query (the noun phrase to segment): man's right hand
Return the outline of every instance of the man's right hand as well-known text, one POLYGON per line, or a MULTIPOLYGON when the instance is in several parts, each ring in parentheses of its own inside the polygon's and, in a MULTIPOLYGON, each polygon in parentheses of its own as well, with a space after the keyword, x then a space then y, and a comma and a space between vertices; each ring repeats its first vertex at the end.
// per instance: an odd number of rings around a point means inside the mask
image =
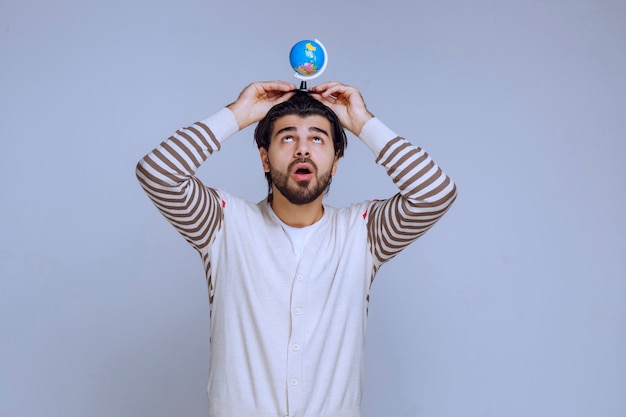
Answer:
POLYGON ((295 84, 282 81, 272 81, 270 82, 256 82, 249 85, 242 91, 237 100, 227 106, 234 114, 240 130, 248 126, 261 120, 268 112, 272 107, 289 99, 294 93, 297 88, 295 84))

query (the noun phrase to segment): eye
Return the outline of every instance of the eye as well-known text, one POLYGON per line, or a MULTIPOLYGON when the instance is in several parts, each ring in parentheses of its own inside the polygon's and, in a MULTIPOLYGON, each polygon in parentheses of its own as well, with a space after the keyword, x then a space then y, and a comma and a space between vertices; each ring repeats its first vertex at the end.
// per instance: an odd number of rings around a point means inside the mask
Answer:
POLYGON ((322 144, 324 142, 322 138, 318 137, 314 137, 312 140, 314 144, 315 143, 322 144))
POLYGON ((286 136, 281 139, 281 142, 291 142, 293 141, 293 137, 291 136, 286 136))

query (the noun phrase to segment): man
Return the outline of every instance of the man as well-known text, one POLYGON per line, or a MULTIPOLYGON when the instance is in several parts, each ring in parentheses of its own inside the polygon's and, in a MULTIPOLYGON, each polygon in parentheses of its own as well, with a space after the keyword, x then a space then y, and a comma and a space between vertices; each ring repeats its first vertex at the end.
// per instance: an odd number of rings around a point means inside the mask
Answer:
POLYGON ((205 266, 211 306, 211 351, 208 389, 210 417, 360 417, 363 370, 363 353, 370 286, 379 267, 431 227, 445 213, 456 197, 456 187, 424 151, 399 137, 368 111, 358 89, 331 81, 311 88, 308 93, 296 91, 296 85, 285 82, 263 82, 250 84, 234 102, 207 119, 179 131, 138 162, 137 179, 161 212, 199 253, 205 266), (270 189, 269 197, 256 204, 204 185, 193 173, 229 136, 258 121, 255 136, 270 189), (344 127, 366 144, 400 190, 389 200, 368 201, 337 210, 322 202, 345 148, 344 127))

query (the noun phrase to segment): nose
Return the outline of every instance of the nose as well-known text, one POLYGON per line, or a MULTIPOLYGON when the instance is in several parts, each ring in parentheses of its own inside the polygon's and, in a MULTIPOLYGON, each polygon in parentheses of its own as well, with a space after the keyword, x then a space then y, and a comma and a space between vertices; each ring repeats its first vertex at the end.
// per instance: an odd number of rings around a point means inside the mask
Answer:
POLYGON ((296 149, 296 157, 309 157, 310 155, 307 144, 307 141, 298 141, 298 145, 296 149))

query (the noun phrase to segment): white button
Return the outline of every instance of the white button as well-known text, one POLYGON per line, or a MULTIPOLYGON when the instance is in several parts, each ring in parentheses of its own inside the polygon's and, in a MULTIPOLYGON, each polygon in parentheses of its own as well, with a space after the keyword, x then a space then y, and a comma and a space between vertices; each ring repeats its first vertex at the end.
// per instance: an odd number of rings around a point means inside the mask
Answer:
POLYGON ((299 316, 299 314, 300 316, 302 312, 300 308, 295 308, 294 310, 294 314, 299 316))
POLYGON ((302 275, 298 275, 297 278, 298 281, 302 281, 303 280, 303 276, 302 275))
POLYGON ((300 346, 298 344, 294 344, 292 347, 293 351, 298 351, 300 350, 300 346))
POLYGON ((291 379, 291 385, 295 386, 296 385, 298 384, 298 380, 294 378, 295 379, 291 379))

